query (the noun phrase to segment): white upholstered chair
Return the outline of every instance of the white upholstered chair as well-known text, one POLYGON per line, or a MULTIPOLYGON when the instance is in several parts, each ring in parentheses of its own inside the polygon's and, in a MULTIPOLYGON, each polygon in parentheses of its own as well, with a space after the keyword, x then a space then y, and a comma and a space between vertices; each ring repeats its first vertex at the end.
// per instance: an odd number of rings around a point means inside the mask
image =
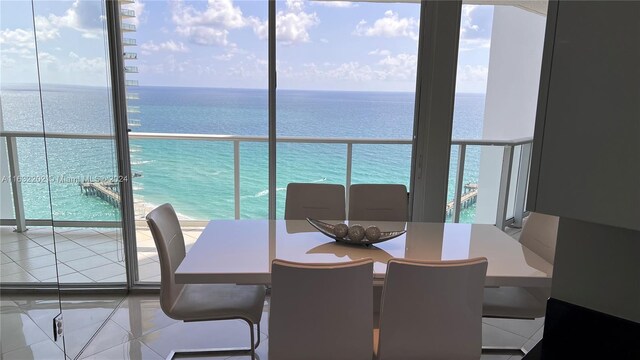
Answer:
POLYGON ((160 304, 163 311, 169 317, 186 322, 233 319, 241 319, 248 323, 251 342, 250 347, 243 349, 222 349, 180 350, 174 351, 169 355, 168 360, 175 355, 229 353, 229 352, 250 353, 253 358, 260 341, 260 324, 266 291, 265 287, 261 285, 209 284, 179 284, 175 282, 174 273, 186 254, 183 234, 174 209, 170 204, 164 204, 151 211, 146 218, 157 248, 160 262, 161 276, 160 304), (254 345, 254 325, 257 326, 258 339, 254 345))
POLYGON ((324 220, 345 220, 345 189, 343 185, 335 184, 303 183, 290 183, 287 187, 284 219, 289 220, 303 220, 309 218, 324 220))
POLYGON ((359 221, 367 220, 376 221, 408 221, 408 199, 406 186, 397 184, 356 184, 349 187, 349 206, 348 217, 350 221, 356 220, 359 221))
MULTIPOLYGON (((484 292, 483 316, 488 317, 529 319, 544 317, 546 309, 546 302, 550 295, 550 287, 487 287, 484 292)), ((551 264, 554 263, 555 250, 559 217, 531 212, 523 226, 519 242, 551 264)))
POLYGON ((372 355, 372 342, 371 332, 373 328, 372 299, 373 263, 371 259, 366 259, 343 263, 327 264, 308 264, 296 263, 275 259, 272 264, 272 284, 269 323, 269 360, 276 360, 329 360, 370 360, 372 355))
POLYGON ((393 259, 388 262, 387 272, 383 292, 379 331, 374 331, 374 350, 375 358, 380 360, 447 359, 455 360, 480 359, 482 347, 482 299, 487 267, 487 261, 484 257, 466 260, 446 261, 421 261, 393 259))

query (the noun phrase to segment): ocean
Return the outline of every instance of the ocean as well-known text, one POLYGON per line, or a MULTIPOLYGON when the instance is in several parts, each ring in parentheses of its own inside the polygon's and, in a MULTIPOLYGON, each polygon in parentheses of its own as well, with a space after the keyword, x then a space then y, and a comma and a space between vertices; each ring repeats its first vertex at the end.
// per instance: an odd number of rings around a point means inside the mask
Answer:
MULTIPOLYGON (((234 218, 234 149, 231 141, 164 140, 130 139, 132 172, 143 175, 132 179, 137 210, 170 201, 184 218, 199 219, 234 218)), ((376 138, 411 139, 413 132, 414 94, 397 92, 361 92, 277 90, 277 135, 322 138, 376 138)), ((134 88, 140 98, 129 103, 141 111, 129 116, 140 120, 140 126, 131 128, 132 132, 143 132, 267 136, 268 128, 267 90, 159 87, 134 88)), ((43 126, 48 133, 113 134, 113 128, 108 89, 57 86, 43 88, 41 116, 39 93, 32 88, 2 87, 2 111, 4 131, 43 132, 43 126)), ((119 220, 119 211, 103 200, 82 194, 78 182, 87 179, 117 178, 114 142, 107 140, 47 139, 46 148, 54 220, 119 220)), ((277 143, 277 217, 283 217, 286 183, 293 182, 345 183, 347 146, 342 144, 277 143)), ((411 145, 375 145, 355 144, 353 148, 352 183, 400 183, 409 186, 411 145)), ((268 211, 268 154, 266 142, 240 142, 240 218, 266 218, 268 211)), ((26 217, 32 219, 50 219, 49 185, 41 178, 47 174, 43 138, 20 138, 17 142, 21 175, 27 180, 22 183, 26 217)), ((453 139, 481 138, 484 106, 484 94, 456 94, 453 139)), ((464 183, 477 183, 480 147, 471 146, 467 150, 464 183)), ((453 199, 457 151, 453 146, 448 198, 453 199)), ((471 207, 462 211, 462 222, 472 222, 475 210, 471 207)))

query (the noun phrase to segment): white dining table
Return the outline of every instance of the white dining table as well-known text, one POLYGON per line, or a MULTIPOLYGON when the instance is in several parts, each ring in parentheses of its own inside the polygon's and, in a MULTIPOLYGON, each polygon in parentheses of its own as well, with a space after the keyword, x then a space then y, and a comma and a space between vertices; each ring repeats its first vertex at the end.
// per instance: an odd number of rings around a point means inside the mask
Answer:
MULTIPOLYGON (((407 230, 404 235, 369 246, 339 243, 316 230, 305 220, 211 220, 175 272, 175 281, 179 283, 202 283, 271 284, 271 262, 275 258, 304 263, 328 263, 343 262, 370 257, 374 262, 373 283, 383 284, 388 260, 394 258, 425 260, 449 260, 487 257, 488 265, 485 286, 519 286, 546 287, 551 285, 553 266, 542 258, 493 225, 475 224, 408 222, 357 222, 365 227, 374 224, 382 231, 407 230)), ((341 221, 326 221, 335 224, 341 221)))

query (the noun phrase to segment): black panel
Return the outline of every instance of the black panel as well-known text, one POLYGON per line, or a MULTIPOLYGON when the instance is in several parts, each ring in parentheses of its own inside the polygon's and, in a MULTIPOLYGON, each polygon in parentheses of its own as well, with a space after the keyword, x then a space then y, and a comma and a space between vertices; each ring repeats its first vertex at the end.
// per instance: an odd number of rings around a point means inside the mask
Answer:
POLYGON ((638 323, 586 308, 556 299, 550 298, 547 303, 541 358, 545 360, 558 359, 640 359, 640 323, 638 323))

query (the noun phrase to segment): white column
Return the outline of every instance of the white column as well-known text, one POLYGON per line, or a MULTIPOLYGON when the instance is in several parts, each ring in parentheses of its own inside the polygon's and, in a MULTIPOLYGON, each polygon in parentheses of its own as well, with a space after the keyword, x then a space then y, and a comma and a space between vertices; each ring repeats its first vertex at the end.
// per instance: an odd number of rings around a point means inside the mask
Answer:
MULTIPOLYGON (((484 119, 483 132, 483 139, 504 140, 533 136, 546 20, 544 16, 511 6, 495 6, 494 11, 484 119)), ((484 147, 481 153, 478 200, 476 210, 476 222, 494 224, 496 220, 496 210, 503 148, 484 147)))

